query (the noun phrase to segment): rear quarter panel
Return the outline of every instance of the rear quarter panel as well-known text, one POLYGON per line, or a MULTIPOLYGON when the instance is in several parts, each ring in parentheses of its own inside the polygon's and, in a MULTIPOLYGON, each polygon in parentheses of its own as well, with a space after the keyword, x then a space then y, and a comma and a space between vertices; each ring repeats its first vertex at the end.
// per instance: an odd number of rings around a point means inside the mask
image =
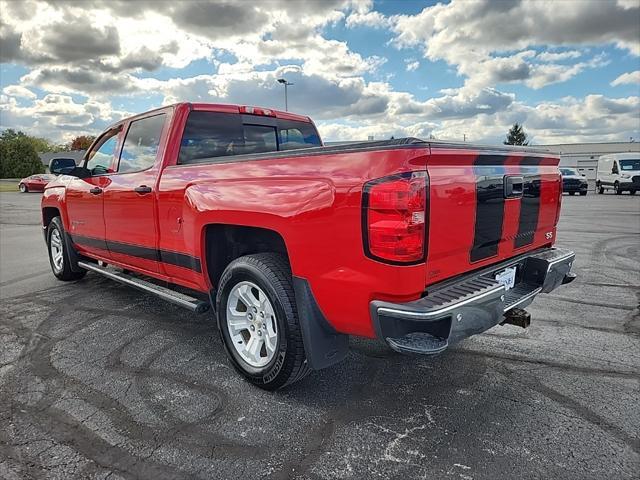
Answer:
MULTIPOLYGON (((160 249, 195 253, 205 259, 204 231, 209 224, 228 224, 260 227, 277 231, 285 241, 293 274, 308 280, 325 317, 341 332, 366 336, 374 336, 368 312, 369 302, 374 298, 403 301, 417 298, 424 285, 425 265, 401 267, 386 265, 367 258, 363 255, 361 223, 361 192, 365 181, 403 171, 424 169, 429 149, 406 149, 348 153, 250 161, 168 167, 164 170, 159 185, 160 219, 160 249)), ((205 270, 199 279, 196 273, 170 271, 175 275, 190 275, 192 280, 201 282, 200 289, 205 290, 212 286, 205 270)), ((201 261, 204 270, 207 262, 201 261)))

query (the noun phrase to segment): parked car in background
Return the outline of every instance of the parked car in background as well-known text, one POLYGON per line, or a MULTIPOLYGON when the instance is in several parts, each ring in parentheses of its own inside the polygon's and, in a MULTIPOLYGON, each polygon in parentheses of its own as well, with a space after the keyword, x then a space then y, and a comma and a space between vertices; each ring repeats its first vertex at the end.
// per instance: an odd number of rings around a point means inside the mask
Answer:
POLYGON ((632 153, 623 153, 604 155, 599 158, 598 163, 596 185, 596 189, 599 194, 603 194, 607 189, 611 189, 618 195, 627 190, 631 195, 635 194, 637 190, 640 190, 640 154, 631 152, 632 153))
POLYGON ((569 193, 569 195, 574 195, 578 193, 583 196, 587 196, 588 183, 585 177, 576 170, 571 168, 559 168, 562 176, 562 181, 563 193, 569 193))
POLYGON ((19 183, 19 188, 20 192, 24 193, 31 192, 42 192, 47 184, 57 177, 52 174, 36 174, 22 179, 19 183))

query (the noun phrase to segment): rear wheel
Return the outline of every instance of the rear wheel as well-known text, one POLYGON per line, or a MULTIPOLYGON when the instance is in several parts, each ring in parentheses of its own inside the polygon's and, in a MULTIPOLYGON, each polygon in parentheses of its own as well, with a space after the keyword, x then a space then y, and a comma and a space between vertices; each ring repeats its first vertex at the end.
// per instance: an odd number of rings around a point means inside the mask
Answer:
POLYGON ((567 193, 569 193, 569 195, 574 196, 576 192, 575 191, 571 191, 567 193))
POLYGON ((26 185, 22 183, 20 183, 19 186, 19 191, 22 193, 27 193, 28 191, 28 189, 26 185))
POLYGON ((47 229, 47 242, 50 264, 54 275, 59 279, 65 281, 77 280, 85 276, 87 270, 73 271, 71 267, 71 261, 67 246, 64 240, 64 229, 60 217, 54 217, 51 221, 47 229))
POLYGON ((237 371, 252 383, 263 389, 274 390, 288 385, 305 377, 310 371, 307 363, 297 311, 289 264, 284 256, 273 253, 261 253, 241 257, 231 262, 222 275, 216 300, 216 308, 221 337, 231 362, 237 371))
POLYGON ((620 195, 622 194, 622 192, 620 188, 619 183, 616 181, 614 184, 614 190, 615 194, 620 195))
POLYGON ((581 196, 585 196, 587 195, 587 191, 581 191, 580 194, 581 196))
POLYGON ((630 192, 628 192, 632 195, 635 195, 636 191, 637 190, 630 190, 630 192))
POLYGON ((600 182, 597 182, 596 186, 598 194, 604 194, 604 188, 600 182))

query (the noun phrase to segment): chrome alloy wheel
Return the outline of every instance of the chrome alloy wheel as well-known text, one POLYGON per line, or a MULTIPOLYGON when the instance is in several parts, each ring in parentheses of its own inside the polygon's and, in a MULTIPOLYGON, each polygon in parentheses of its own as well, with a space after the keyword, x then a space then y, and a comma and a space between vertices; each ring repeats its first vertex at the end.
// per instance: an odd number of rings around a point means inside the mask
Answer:
POLYGON ((229 294, 226 307, 226 320, 228 332, 232 343, 236 351, 243 360, 252 367, 259 368, 266 366, 274 358, 278 345, 277 323, 275 313, 272 305, 264 291, 253 282, 243 281, 235 285, 229 294))
POLYGON ((61 235, 58 229, 54 228, 51 232, 50 241, 50 250, 51 256, 55 271, 59 272, 63 270, 64 255, 61 235))

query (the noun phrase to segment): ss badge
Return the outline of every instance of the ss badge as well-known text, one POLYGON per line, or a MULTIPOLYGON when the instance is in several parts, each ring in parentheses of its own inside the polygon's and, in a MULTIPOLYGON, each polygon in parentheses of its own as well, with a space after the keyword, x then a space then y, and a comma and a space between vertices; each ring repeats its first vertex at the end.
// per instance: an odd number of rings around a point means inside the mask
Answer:
POLYGON ((553 232, 546 232, 545 235, 546 239, 550 240, 551 239, 553 238, 553 232))

